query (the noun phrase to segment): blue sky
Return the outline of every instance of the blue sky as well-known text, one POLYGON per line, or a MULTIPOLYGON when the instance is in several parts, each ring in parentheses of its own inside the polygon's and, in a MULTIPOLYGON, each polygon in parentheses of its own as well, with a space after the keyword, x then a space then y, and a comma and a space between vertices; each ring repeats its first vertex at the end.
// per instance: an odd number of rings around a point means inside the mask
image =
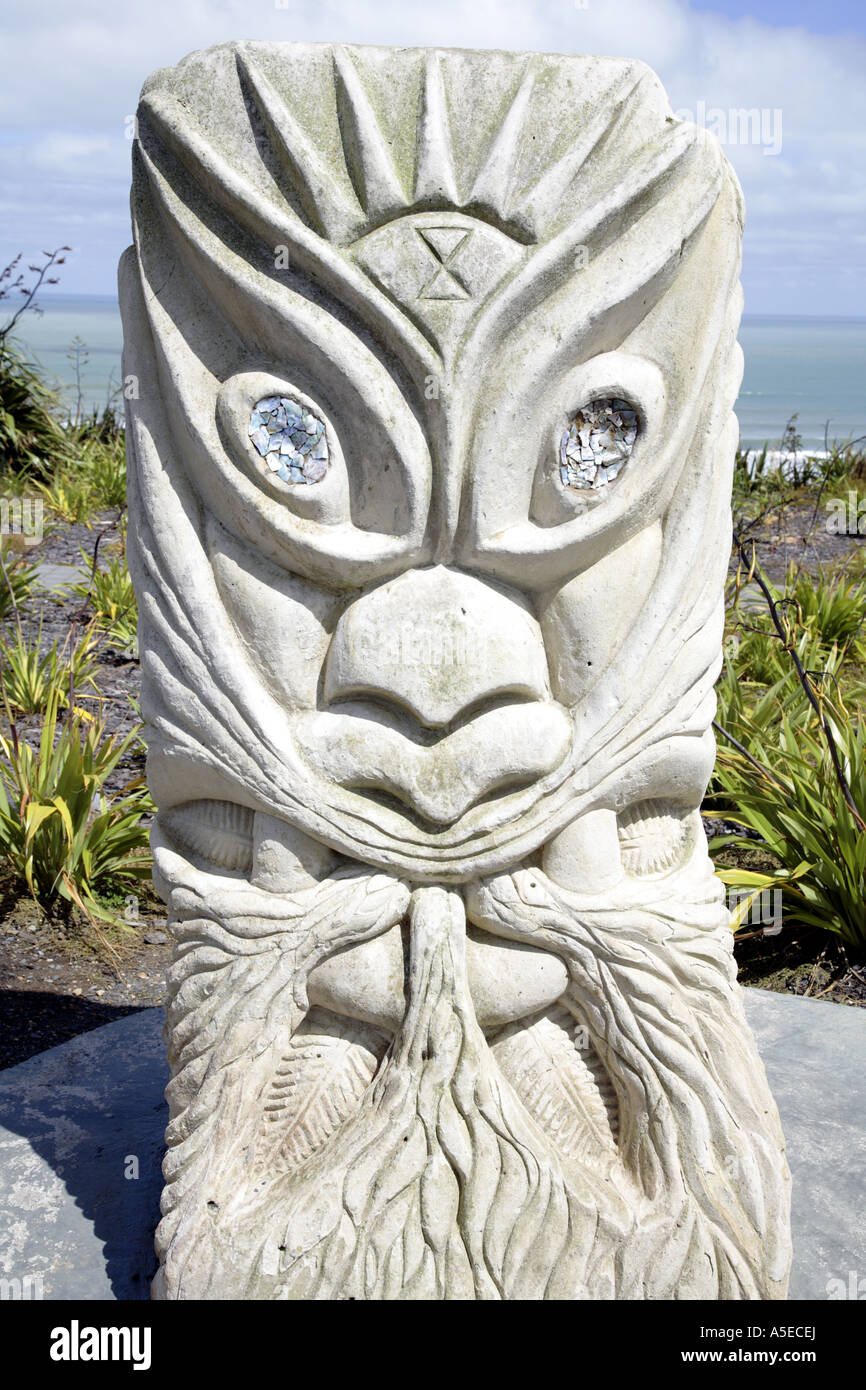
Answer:
POLYGON ((801 26, 812 33, 856 33, 862 35, 866 32, 866 11, 862 0, 833 0, 829 3, 819 3, 815 0, 751 0, 718 0, 718 3, 697 3, 692 5, 692 10, 711 12, 731 18, 749 16, 772 25, 785 26, 801 26))
POLYGON ((743 279, 748 313, 866 315, 866 7, 861 0, 714 0, 483 0, 433 0, 190 0, 77 0, 74 6, 55 0, 4 0, 0 135, 0 265, 21 249, 27 256, 65 242, 73 246, 60 291, 113 294, 117 258, 129 240, 128 195, 130 147, 125 128, 146 74, 200 47, 232 38, 331 40, 607 53, 643 58, 659 73, 677 114, 703 120, 722 137, 748 199, 743 279), (731 112, 755 110, 762 116, 747 141, 731 112))

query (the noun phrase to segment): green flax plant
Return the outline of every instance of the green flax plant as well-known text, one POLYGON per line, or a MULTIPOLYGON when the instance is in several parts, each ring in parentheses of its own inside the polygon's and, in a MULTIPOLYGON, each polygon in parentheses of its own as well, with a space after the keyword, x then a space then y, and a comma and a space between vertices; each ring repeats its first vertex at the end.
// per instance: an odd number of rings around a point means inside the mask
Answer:
POLYGON ((753 897, 768 888, 782 888, 785 922, 823 928, 839 937, 857 955, 866 951, 866 734, 862 717, 845 690, 847 663, 860 634, 847 605, 850 596, 841 585, 813 602, 806 599, 800 576, 790 576, 784 595, 770 583, 738 537, 740 564, 736 587, 753 582, 762 594, 770 619, 769 628, 751 627, 741 645, 728 651, 718 694, 719 755, 710 794, 711 805, 740 830, 712 839, 711 851, 760 849, 775 866, 767 870, 725 865, 717 869, 720 879, 753 897))

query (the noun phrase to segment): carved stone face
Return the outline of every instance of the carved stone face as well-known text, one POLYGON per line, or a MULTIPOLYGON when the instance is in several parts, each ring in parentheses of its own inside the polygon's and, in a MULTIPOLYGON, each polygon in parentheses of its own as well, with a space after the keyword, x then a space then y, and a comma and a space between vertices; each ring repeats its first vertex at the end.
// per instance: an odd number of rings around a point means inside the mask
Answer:
MULTIPOLYGON (((497 1063, 520 1095, 528 1064, 511 1032, 591 1026, 574 1002, 574 947, 519 924, 544 884, 622 910, 686 892, 720 921, 697 812, 712 764, 712 685, 718 668, 736 387, 740 202, 734 179, 716 146, 671 117, 657 80, 640 64, 588 58, 246 44, 213 49, 152 77, 143 91, 133 204, 137 252, 121 269, 129 373, 140 383, 130 414, 134 570, 139 596, 159 879, 177 921, 196 920, 193 899, 218 921, 295 919, 300 898, 360 872, 384 894, 384 918, 316 952, 286 975, 301 1010, 276 1050, 350 1026, 377 1086, 429 1031, 418 991, 433 958, 446 973, 455 1017, 467 1008, 481 1070, 497 1063), (499 874, 530 899, 516 915, 484 896, 499 874)), ((585 1078, 597 1108, 589 1128, 608 1168, 623 1120, 615 1072, 599 1049, 585 1078)), ((438 1279, 414 1296, 436 1296, 454 1262, 444 1255, 438 1279)), ((197 1092, 181 1063, 180 1113, 197 1092)), ((329 1148, 323 1140, 296 1161, 302 1169, 329 1148)))

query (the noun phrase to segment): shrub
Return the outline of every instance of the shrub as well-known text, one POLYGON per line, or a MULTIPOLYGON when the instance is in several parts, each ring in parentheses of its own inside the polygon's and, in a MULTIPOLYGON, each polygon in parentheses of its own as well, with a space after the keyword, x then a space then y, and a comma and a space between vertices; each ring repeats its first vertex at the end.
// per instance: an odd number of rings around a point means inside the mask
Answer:
MULTIPOLYGON (((831 576, 821 572, 814 578, 794 564, 789 565, 784 588, 777 587, 765 576, 761 576, 770 600, 777 610, 785 614, 793 645, 806 669, 819 669, 827 675, 826 659, 835 647, 838 651, 832 674, 838 678, 841 665, 851 660, 859 662, 866 656, 866 575, 857 575, 858 565, 854 561, 831 576)), ((734 585, 727 617, 727 651, 736 653, 737 679, 769 685, 794 669, 769 612, 742 604, 745 575, 741 569, 734 585)))
POLYGON ((58 472, 48 481, 38 480, 35 485, 44 498, 49 508, 63 520, 74 524, 87 523, 94 508, 92 483, 88 474, 78 466, 74 465, 58 472))
POLYGON ((122 509, 126 503, 126 463, 124 438, 122 434, 102 438, 96 436, 79 440, 80 466, 89 483, 91 506, 97 510, 122 509))
POLYGON ((91 432, 86 428, 68 432, 69 454, 49 478, 39 479, 35 483, 49 507, 64 520, 75 523, 89 522, 93 513, 113 509, 124 509, 126 504, 126 466, 124 438, 122 432, 103 437, 99 431, 91 432))
MULTIPOLYGON (((11 640, 0 639, 0 690, 9 716, 44 714, 52 698, 56 698, 58 708, 64 708, 86 688, 97 690, 94 677, 97 668, 92 630, 88 630, 73 647, 68 640, 61 646, 55 641, 45 652, 41 648, 41 626, 35 641, 27 640, 19 626, 11 640)), ((86 719, 91 717, 86 712, 76 708, 76 712, 86 719)))
POLYGON ((0 622, 5 622, 10 613, 17 611, 19 605, 28 598, 38 573, 38 565, 28 564, 24 555, 13 550, 6 536, 0 539, 0 622))
POLYGON ((37 748, 29 746, 13 721, 0 739, 0 851, 7 871, 47 910, 61 908, 67 915, 74 905, 94 924, 116 920, 98 901, 98 893, 150 876, 151 862, 147 854, 147 831, 141 817, 154 809, 140 779, 132 779, 114 796, 106 794, 104 785, 137 739, 137 731, 121 739, 106 734, 104 724, 83 720, 73 711, 60 723, 57 690, 49 697, 37 748))
MULTIPOLYGON (((71 585, 69 590, 90 605, 97 630, 104 633, 109 644, 137 657, 137 603, 124 554, 111 559, 106 569, 93 568, 89 581, 71 585)), ((92 566, 92 560, 82 548, 81 553, 86 562, 92 566)))
MULTIPOLYGON (((754 760, 721 739, 714 784, 726 802, 725 817, 759 834, 761 844, 779 864, 777 869, 759 873, 741 867, 717 869, 720 878, 726 883, 756 894, 767 888, 781 888, 788 922, 820 927, 837 935, 860 954, 866 949, 866 837, 861 808, 866 808, 866 729, 840 704, 822 695, 821 706, 855 809, 849 804, 819 720, 804 697, 792 688, 778 717, 774 740, 762 723, 749 716, 738 725, 740 740, 754 760)), ((734 845, 754 849, 756 840, 737 834, 715 837, 710 846, 715 850, 734 845)))
POLYGON ((775 868, 758 870, 724 864, 717 871, 724 882, 755 895, 768 887, 783 889, 788 923, 823 927, 860 953, 866 948, 866 731, 847 708, 845 691, 859 693, 859 677, 850 665, 851 652, 858 649, 863 590, 842 577, 812 585, 805 577, 790 571, 782 595, 753 562, 748 569, 766 599, 770 627, 755 626, 753 612, 734 615, 743 640, 728 650, 718 693, 717 728, 722 735, 710 796, 711 803, 728 821, 754 833, 716 836, 710 844, 717 857, 729 847, 763 851, 775 868))
POLYGON ((796 608, 796 621, 809 632, 818 636, 825 647, 837 646, 858 658, 864 654, 862 631, 866 609, 866 579, 850 580, 844 571, 828 579, 821 572, 816 580, 792 566, 789 571, 784 594, 779 596, 796 608))
POLYGON ((57 467, 62 465, 71 457, 69 438, 59 422, 60 401, 56 393, 47 387, 37 367, 28 361, 21 351, 8 340, 0 340, 0 459, 4 471, 18 474, 24 472, 47 476, 57 467))

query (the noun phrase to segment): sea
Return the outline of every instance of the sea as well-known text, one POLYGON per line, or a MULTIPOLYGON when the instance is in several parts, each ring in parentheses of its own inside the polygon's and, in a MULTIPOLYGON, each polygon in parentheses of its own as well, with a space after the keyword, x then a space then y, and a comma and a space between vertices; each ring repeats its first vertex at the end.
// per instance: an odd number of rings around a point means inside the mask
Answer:
MULTIPOLYGON (((844 442, 866 436, 866 318, 834 318, 745 315, 739 336, 745 355, 745 374, 736 407, 739 423, 743 448, 778 447, 791 419, 805 449, 823 449, 826 442, 844 442)), ((113 296, 80 296, 55 294, 43 296, 43 314, 26 313, 18 322, 15 336, 57 386, 70 414, 74 416, 80 403, 84 413, 101 409, 121 383, 122 331, 117 302, 113 296)))

